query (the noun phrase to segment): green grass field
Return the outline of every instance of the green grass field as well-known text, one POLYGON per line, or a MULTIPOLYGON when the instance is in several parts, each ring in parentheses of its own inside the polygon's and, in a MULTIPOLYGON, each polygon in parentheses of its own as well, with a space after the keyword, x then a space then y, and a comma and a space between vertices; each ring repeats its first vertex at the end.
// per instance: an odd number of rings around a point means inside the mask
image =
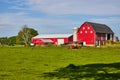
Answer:
POLYGON ((120 72, 120 47, 114 48, 108 47, 110 48, 103 48, 85 47, 80 48, 82 49, 74 50, 70 50, 66 48, 68 47, 33 47, 35 48, 29 47, 0 47, 0 80, 120 80, 120 76, 119 78, 120 72))

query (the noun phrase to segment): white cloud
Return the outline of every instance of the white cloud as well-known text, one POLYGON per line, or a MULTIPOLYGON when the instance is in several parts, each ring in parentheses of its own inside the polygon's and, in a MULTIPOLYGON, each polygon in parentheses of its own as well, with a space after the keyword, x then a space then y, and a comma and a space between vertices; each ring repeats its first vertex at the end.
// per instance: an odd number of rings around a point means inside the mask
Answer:
POLYGON ((20 29, 18 24, 18 20, 20 17, 18 16, 21 16, 25 14, 26 13, 3 13, 5 14, 0 14, 0 36, 4 36, 17 35, 18 28, 19 29, 20 29))
POLYGON ((10 8, 12 9, 25 10, 29 10, 33 11, 35 10, 41 12, 43 12, 49 14, 59 14, 57 15, 64 14, 81 14, 86 15, 84 14, 89 15, 117 15, 115 14, 119 15, 120 13, 119 4, 120 6, 120 0, 3 0, 5 1, 12 4, 17 4, 15 5, 14 5, 10 8))
MULTIPOLYGON (((78 27, 85 21, 74 20, 62 17, 61 19, 61 17, 57 17, 56 19, 56 17, 52 18, 51 17, 41 18, 37 17, 39 18, 33 18, 29 16, 28 18, 27 14, 29 13, 19 12, 21 13, 12 13, 0 14, 0 31, 15 31, 17 32, 24 24, 28 24, 29 27, 32 27, 38 30, 39 30, 40 33, 44 33, 53 32, 57 33, 58 31, 58 33, 61 32, 72 32, 72 28, 75 26, 79 26, 78 27)), ((118 23, 120 22, 120 18, 116 17, 109 17, 107 18, 92 18, 88 20, 90 21, 99 23, 108 24, 113 24, 118 23)))
POLYGON ((22 19, 23 15, 27 14, 22 12, 20 13, 8 13, 0 14, 0 25, 4 24, 4 26, 7 25, 13 25, 17 24, 19 19, 22 19))
POLYGON ((66 32, 70 30, 74 27, 72 26, 78 26, 78 27, 83 23, 85 19, 90 21, 95 22, 107 24, 113 24, 120 23, 120 21, 119 17, 109 17, 101 18, 91 17, 83 19, 80 18, 81 14, 84 15, 98 15, 96 16, 103 15, 110 15, 110 16, 114 15, 118 15, 120 14, 120 10, 119 8, 120 4, 120 0, 1 0, 7 2, 10 4, 11 4, 9 8, 11 10, 13 10, 17 13, 6 13, 0 14, 0 33, 6 30, 9 31, 16 31, 20 29, 24 24, 28 24, 28 26, 35 28, 38 30, 40 30, 40 33, 55 32, 57 30, 60 32, 66 32), (38 15, 37 15, 38 17, 32 17, 33 14, 35 16, 34 11, 38 14, 40 13, 41 17, 38 15), (47 14, 47 17, 41 15, 45 13, 46 16, 47 14), (71 18, 68 18, 69 16, 65 14, 70 14, 70 17, 71 18), (78 18, 74 18, 75 15, 78 18), (72 16, 73 14, 73 17, 71 17, 72 16), (29 13, 30 11, 30 15, 29 13), (75 20, 76 19, 78 20, 75 20), (67 31, 64 31, 65 30, 67 31))
POLYGON ((120 1, 118 0, 28 0, 28 2, 26 3, 30 8, 31 10, 35 10, 42 11, 49 14, 86 14, 93 15, 104 14, 102 15, 107 14, 120 14, 120 8, 119 10, 120 1))
POLYGON ((90 20, 93 22, 101 23, 108 24, 115 24, 120 23, 120 17, 109 17, 107 18, 94 18, 90 20))
POLYGON ((80 23, 75 21, 62 18, 48 18, 50 17, 44 18, 33 18, 29 16, 27 16, 28 13, 21 12, 19 13, 12 13, 0 14, 0 32, 1 34, 5 33, 9 31, 11 33, 17 32, 16 33, 17 35, 17 33, 21 28, 24 24, 26 24, 30 27, 32 27, 39 31, 41 33, 45 33, 52 32, 52 31, 56 33, 59 31, 59 32, 69 32, 67 31, 63 31, 65 28, 66 30, 74 24, 80 23), (57 29, 58 31, 56 31, 57 29))

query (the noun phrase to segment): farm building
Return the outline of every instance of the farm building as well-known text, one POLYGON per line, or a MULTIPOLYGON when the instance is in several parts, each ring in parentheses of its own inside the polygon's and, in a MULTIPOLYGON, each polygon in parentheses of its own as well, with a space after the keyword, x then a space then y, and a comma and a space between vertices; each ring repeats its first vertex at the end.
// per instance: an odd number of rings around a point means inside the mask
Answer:
POLYGON ((83 23, 80 27, 81 28, 74 27, 73 32, 73 34, 60 34, 44 35, 38 35, 32 38, 32 43, 36 44, 37 45, 41 45, 50 43, 58 45, 69 43, 74 42, 83 42, 83 45, 90 46, 101 45, 105 45, 108 40, 109 40, 113 41, 114 35, 113 31, 106 25, 105 24, 101 24, 89 22, 87 22, 83 23))
POLYGON ((85 22, 85 24, 84 22, 78 30, 77 35, 77 40, 80 41, 84 42, 85 44, 90 46, 99 45, 105 45, 108 40, 109 40, 113 41, 114 35, 113 31, 106 25, 105 24, 101 24, 89 22, 85 22))
POLYGON ((32 43, 36 44, 37 45, 49 44, 49 43, 58 45, 65 44, 69 42, 72 42, 73 38, 72 40, 72 34, 52 34, 50 35, 38 35, 32 38, 32 43))

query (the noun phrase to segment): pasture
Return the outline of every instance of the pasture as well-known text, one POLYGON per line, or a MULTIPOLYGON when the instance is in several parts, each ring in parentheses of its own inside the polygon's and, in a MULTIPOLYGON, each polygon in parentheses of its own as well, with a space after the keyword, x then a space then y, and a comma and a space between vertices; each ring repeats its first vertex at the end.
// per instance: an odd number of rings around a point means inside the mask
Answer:
POLYGON ((62 47, 60 46, 56 47, 53 46, 49 47, 33 47, 35 48, 29 47, 0 47, 0 80, 118 80, 120 79, 119 74, 120 76, 120 47, 107 47, 103 48, 87 47, 83 47, 80 49, 76 50, 72 50, 66 49, 68 48, 64 46, 62 47))

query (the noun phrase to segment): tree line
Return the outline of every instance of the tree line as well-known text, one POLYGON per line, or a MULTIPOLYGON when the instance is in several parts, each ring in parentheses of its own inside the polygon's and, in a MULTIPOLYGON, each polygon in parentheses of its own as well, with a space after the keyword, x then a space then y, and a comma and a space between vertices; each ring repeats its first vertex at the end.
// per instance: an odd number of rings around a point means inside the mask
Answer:
POLYGON ((7 45, 11 46, 18 45, 22 45, 29 46, 31 42, 31 38, 37 35, 38 35, 38 31, 32 28, 30 28, 26 25, 25 24, 19 32, 18 32, 17 36, 5 37, 1 37, 0 40, 0 45, 3 46, 7 45))

